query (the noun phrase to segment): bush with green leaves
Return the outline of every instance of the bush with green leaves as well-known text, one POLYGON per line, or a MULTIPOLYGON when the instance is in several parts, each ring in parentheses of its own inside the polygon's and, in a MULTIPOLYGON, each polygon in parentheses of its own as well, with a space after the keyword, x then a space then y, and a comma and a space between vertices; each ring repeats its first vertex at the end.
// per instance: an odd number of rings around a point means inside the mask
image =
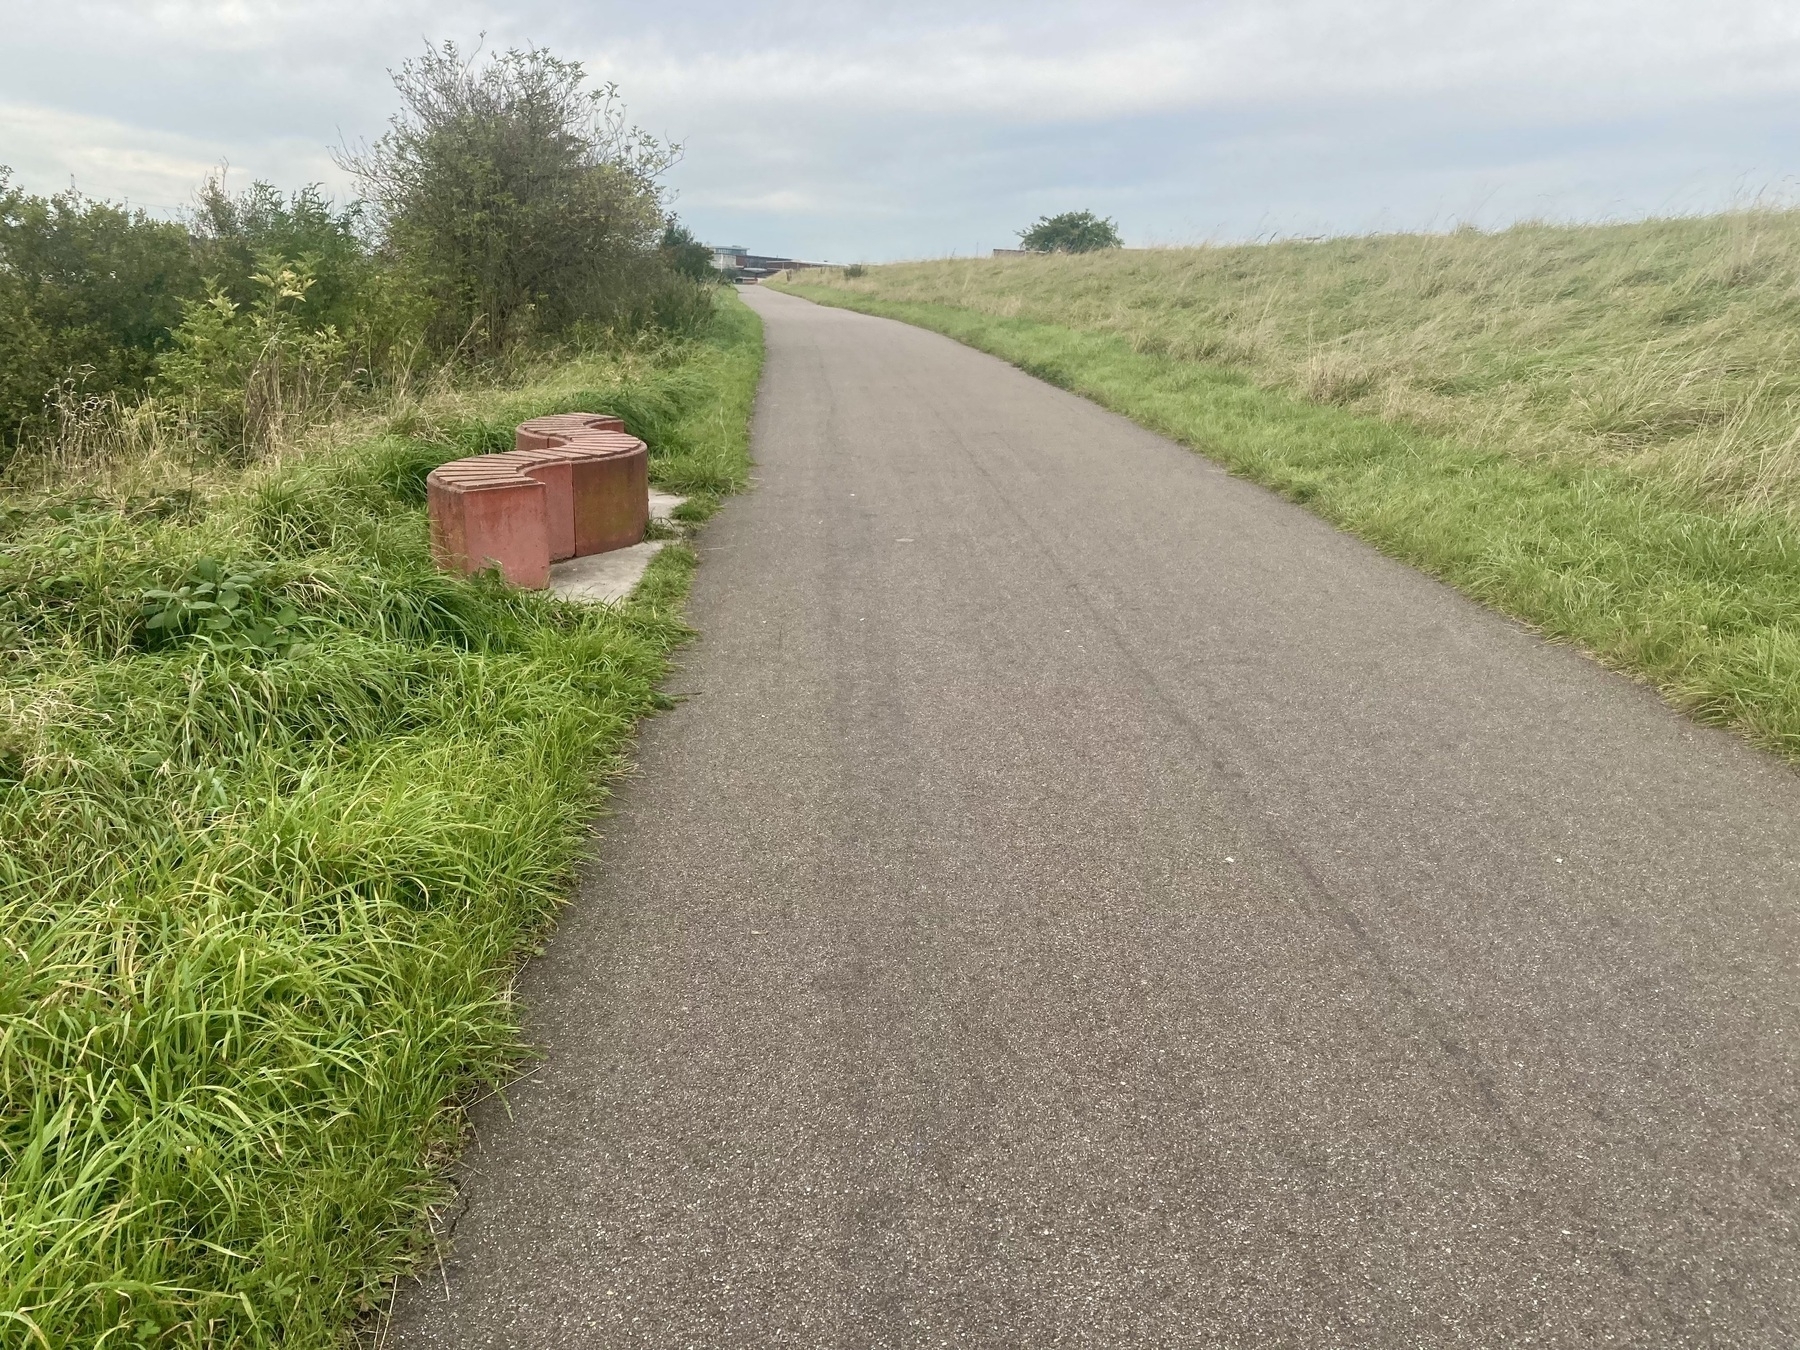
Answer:
POLYGON ((314 183, 285 196, 272 184, 258 179, 242 192, 229 193, 222 176, 215 174, 203 185, 188 223, 198 273, 213 280, 240 308, 248 308, 263 296, 258 274, 268 272, 271 259, 303 265, 310 282, 303 300, 295 307, 296 317, 309 328, 331 327, 344 334, 356 328, 366 304, 366 287, 379 266, 361 202, 339 207, 314 183))
POLYGON ((191 425, 200 426, 212 447, 246 458, 330 412, 349 378, 347 343, 333 325, 312 326, 306 318, 307 302, 315 281, 310 260, 289 263, 270 254, 250 279, 253 300, 242 307, 214 281, 204 299, 186 302, 184 317, 158 364, 158 387, 184 408, 191 425))
POLYGON ((367 200, 337 206, 315 184, 287 195, 262 180, 235 195, 215 173, 183 224, 67 192, 46 198, 25 193, 0 168, 0 472, 27 441, 35 452, 18 466, 39 476, 130 459, 176 441, 196 461, 209 449, 250 456, 309 423, 349 391, 412 390, 420 370, 498 369, 548 347, 591 346, 646 327, 693 338, 710 323, 718 278, 709 251, 666 211, 659 179, 679 153, 627 124, 615 86, 589 87, 581 65, 533 47, 478 59, 447 43, 406 64, 394 75, 404 105, 383 138, 342 160, 360 179, 367 200))
POLYGON ((1123 247, 1115 222, 1109 218, 1098 217, 1087 210, 1042 217, 1019 235, 1022 247, 1028 251, 1043 253, 1083 253, 1123 247))
POLYGON ((403 65, 394 78, 403 106, 379 141, 341 157, 376 212, 390 254, 415 277, 431 301, 430 330, 437 348, 497 355, 530 338, 561 335, 580 325, 605 325, 633 314, 665 273, 658 249, 668 224, 658 180, 678 152, 626 123, 616 86, 588 87, 582 66, 538 48, 504 51, 483 62, 446 43, 403 65))
MULTIPOLYGON (((285 201, 266 183, 232 197, 215 177, 202 191, 200 208, 185 226, 70 193, 38 198, 9 185, 0 170, 0 451, 16 447, 22 439, 55 442, 91 416, 130 415, 130 401, 148 391, 174 400, 207 442, 242 452, 329 408, 349 363, 352 336, 365 366, 393 348, 406 329, 420 327, 382 275, 357 227, 356 209, 338 211, 313 187, 285 201)), ((158 418, 157 408, 135 410, 158 418)))
POLYGON ((665 226, 659 250, 663 263, 671 273, 697 281, 715 283, 721 280, 721 274, 714 264, 714 251, 698 240, 687 228, 671 217, 665 226))
POLYGON ((139 390, 146 384, 182 315, 182 301, 198 292, 199 277, 185 228, 122 206, 90 200, 71 190, 47 198, 26 193, 11 182, 10 171, 0 167, 0 466, 8 449, 44 420, 48 395, 66 380, 82 391, 139 390))

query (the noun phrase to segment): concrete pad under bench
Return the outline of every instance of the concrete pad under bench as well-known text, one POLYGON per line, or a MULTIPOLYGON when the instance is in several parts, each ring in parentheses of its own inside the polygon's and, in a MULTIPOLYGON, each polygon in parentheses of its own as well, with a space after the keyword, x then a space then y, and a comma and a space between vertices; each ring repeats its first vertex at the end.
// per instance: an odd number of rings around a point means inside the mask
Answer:
POLYGON ((679 540, 657 539, 599 554, 581 556, 557 563, 550 568, 549 589, 557 598, 588 603, 617 603, 628 597, 642 578, 651 561, 666 546, 679 540))

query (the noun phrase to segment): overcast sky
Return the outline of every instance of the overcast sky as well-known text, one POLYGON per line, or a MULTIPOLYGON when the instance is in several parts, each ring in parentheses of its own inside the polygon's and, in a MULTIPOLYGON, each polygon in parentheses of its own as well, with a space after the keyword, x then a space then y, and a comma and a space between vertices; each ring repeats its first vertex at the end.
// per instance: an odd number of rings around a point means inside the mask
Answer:
POLYGON ((34 191, 68 186, 168 213, 184 209, 209 166, 229 161, 231 178, 346 189, 329 147, 379 134, 396 101, 386 72, 432 40, 545 45, 619 84, 635 121, 687 146, 671 178, 677 210, 706 241, 838 262, 987 251, 1041 214, 1082 207, 1115 217, 1132 245, 1506 222, 1523 217, 1617 218, 1712 209, 1763 194, 1791 197, 1800 168, 1800 0, 1262 0, 865 4, 435 0, 0 0, 0 160, 34 191))

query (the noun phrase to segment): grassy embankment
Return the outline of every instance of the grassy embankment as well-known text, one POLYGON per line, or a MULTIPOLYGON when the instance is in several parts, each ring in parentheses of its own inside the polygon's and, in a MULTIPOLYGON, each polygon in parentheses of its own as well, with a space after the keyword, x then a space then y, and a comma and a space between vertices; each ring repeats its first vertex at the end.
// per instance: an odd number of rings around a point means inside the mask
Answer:
POLYGON ((1800 759, 1800 213, 1751 212, 1712 218, 1600 227, 1521 226, 1510 231, 906 264, 809 274, 793 293, 930 327, 996 355, 1197 449, 1488 603, 1656 684, 1674 704, 1800 759))
POLYGON ((706 502, 745 481, 747 415, 762 352, 756 319, 733 298, 701 344, 576 362, 512 391, 455 395, 250 471, 158 486, 142 471, 6 502, 0 572, 0 1143, 0 1344, 62 1346, 330 1346, 406 1258, 461 1124, 456 1098, 494 1080, 519 1051, 507 989, 514 964, 557 907, 590 815, 684 628, 677 613, 693 555, 667 549, 631 605, 595 610, 436 573, 427 558, 422 479, 439 461, 508 444, 518 419, 581 407, 617 411, 651 443, 653 476, 706 502))

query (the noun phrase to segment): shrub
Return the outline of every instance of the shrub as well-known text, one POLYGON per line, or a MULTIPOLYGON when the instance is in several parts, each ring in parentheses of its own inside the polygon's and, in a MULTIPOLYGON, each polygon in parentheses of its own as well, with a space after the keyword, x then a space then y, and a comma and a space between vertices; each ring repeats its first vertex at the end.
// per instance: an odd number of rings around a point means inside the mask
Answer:
POLYGON ((671 273, 658 280, 636 316, 636 326, 659 329, 678 337, 698 337, 711 326, 715 318, 719 282, 715 279, 698 280, 686 275, 671 273))
POLYGON ((1029 251, 1045 253, 1082 253, 1122 247, 1122 241, 1114 221, 1109 218, 1100 218, 1087 210, 1042 217, 1032 226, 1019 234, 1022 247, 1029 251))
POLYGON ((720 271, 714 266, 712 249, 699 242, 688 229, 671 217, 665 228, 659 250, 664 264, 671 272, 700 282, 717 282, 721 280, 720 271))
POLYGON ((158 382, 170 397, 184 404, 192 423, 201 428, 214 447, 247 458, 330 411, 347 380, 345 341, 333 326, 310 327, 305 319, 306 302, 315 283, 309 260, 289 263, 272 254, 250 280, 256 295, 249 307, 241 307, 215 282, 204 299, 187 303, 186 313, 159 365, 158 382))
POLYGON ((661 273, 656 245, 667 228, 657 178, 672 162, 676 151, 626 124, 614 85, 588 90, 582 66, 539 49, 508 50, 479 68, 450 42, 403 66, 394 78, 404 106, 376 145, 342 157, 381 218, 392 253, 417 279, 432 303, 432 333, 439 350, 454 350, 465 345, 492 356, 535 334, 558 335, 578 324, 603 324, 628 314, 661 273))
POLYGON ((43 417, 49 392, 72 376, 82 392, 141 388, 182 317, 182 300, 198 290, 198 277, 183 226, 153 220, 140 211, 87 199, 72 190, 47 198, 28 195, 10 183, 10 171, 0 167, 0 464, 25 430, 43 417))
POLYGON ((611 339, 608 330, 658 329, 693 337, 709 324, 718 280, 709 251, 664 208, 658 179, 677 153, 627 125, 614 87, 588 88, 581 66, 537 49, 506 52, 479 65, 447 43, 397 72, 404 109, 375 147, 343 159, 361 178, 369 199, 339 208, 315 184, 288 195, 262 180, 234 195, 217 173, 204 184, 186 221, 176 224, 70 192, 43 198, 16 189, 0 167, 0 467, 10 483, 44 485, 156 458, 198 466, 209 448, 248 458, 331 410, 346 391, 413 396, 418 375, 437 381, 474 361, 489 375, 524 368, 513 360, 611 339))
POLYGON ((201 276, 213 278, 239 307, 251 307, 264 290, 256 275, 267 270, 271 255, 289 262, 303 261, 312 283, 295 313, 310 329, 331 326, 344 333, 357 327, 376 262, 367 239, 361 202, 338 210, 316 183, 285 197, 275 186, 259 180, 241 194, 229 194, 220 175, 213 175, 201 188, 189 225, 197 268, 201 276))

